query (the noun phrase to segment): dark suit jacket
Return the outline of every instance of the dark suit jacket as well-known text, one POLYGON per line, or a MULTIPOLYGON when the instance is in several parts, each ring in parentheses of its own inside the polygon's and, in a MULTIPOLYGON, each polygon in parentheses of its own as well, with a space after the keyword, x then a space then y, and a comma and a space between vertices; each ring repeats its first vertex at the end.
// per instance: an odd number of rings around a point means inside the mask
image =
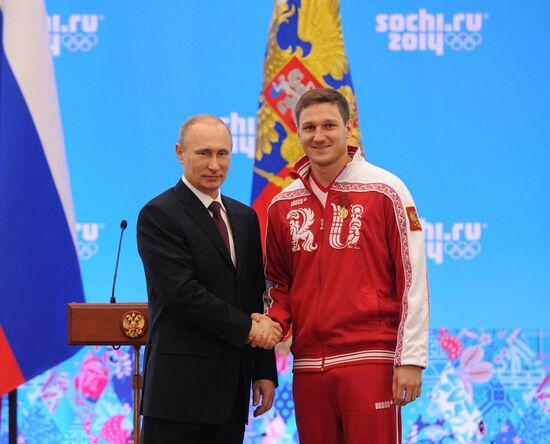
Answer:
POLYGON ((251 381, 259 379, 277 380, 274 352, 254 349, 245 344, 251 326, 250 313, 262 311, 262 294, 265 288, 258 219, 252 209, 230 198, 222 197, 230 223, 235 246, 237 267, 235 267, 209 212, 191 190, 180 180, 177 185, 153 199, 140 212, 137 227, 138 249, 144 265, 148 291, 149 311, 149 333, 144 362, 144 382, 142 400, 142 415, 190 423, 213 424, 224 422, 228 417, 237 395, 242 401, 243 424, 247 417, 251 381), (239 375, 242 382, 239 394, 239 375))

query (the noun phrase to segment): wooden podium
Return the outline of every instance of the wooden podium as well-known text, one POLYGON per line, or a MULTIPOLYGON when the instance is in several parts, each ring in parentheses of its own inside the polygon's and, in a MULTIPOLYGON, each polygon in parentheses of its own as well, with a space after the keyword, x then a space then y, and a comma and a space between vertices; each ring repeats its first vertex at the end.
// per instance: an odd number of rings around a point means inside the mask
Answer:
POLYGON ((128 345, 133 346, 135 367, 132 382, 132 387, 134 394, 134 444, 140 444, 140 416, 139 412, 140 398, 140 391, 142 387, 142 378, 139 371, 140 363, 140 347, 146 344, 148 324, 148 305, 144 303, 108 303, 104 304, 82 303, 69 303, 68 308, 68 345, 111 345, 115 346, 128 345))

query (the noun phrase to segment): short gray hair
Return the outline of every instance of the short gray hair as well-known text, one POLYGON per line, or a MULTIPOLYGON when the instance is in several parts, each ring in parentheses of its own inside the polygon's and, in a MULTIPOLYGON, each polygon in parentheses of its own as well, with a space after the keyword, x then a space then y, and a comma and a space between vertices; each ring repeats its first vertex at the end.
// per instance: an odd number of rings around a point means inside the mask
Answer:
POLYGON ((179 132, 179 137, 178 142, 181 147, 184 148, 185 139, 187 136, 191 128, 196 124, 206 122, 214 123, 222 125, 227 131, 231 140, 232 145, 232 137, 231 132, 229 128, 225 122, 218 117, 213 115, 207 114, 199 114, 191 117, 181 125, 179 132))

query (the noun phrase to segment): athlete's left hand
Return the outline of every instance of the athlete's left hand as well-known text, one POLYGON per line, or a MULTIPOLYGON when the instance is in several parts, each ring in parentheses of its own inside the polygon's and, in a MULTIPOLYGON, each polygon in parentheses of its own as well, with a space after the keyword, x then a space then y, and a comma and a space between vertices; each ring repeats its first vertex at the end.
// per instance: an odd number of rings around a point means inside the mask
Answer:
POLYGON ((406 365, 394 368, 393 382, 392 387, 394 402, 394 404, 403 406, 415 400, 421 395, 422 379, 422 367, 411 365, 406 365))

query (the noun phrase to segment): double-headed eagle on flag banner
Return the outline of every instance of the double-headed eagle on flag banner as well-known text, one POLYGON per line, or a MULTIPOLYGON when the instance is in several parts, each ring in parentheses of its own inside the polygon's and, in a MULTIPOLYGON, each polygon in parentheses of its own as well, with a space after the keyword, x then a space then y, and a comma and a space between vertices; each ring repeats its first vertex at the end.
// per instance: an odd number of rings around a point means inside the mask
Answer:
POLYGON ((348 144, 360 147, 360 136, 355 96, 343 40, 338 0, 280 0, 275 2, 264 65, 264 73, 257 120, 256 146, 252 192, 252 203, 258 214, 263 232, 265 228, 265 214, 271 199, 294 180, 288 175, 293 166, 304 154, 297 137, 294 117, 294 108, 301 95, 308 90, 320 87, 331 87, 343 94, 350 104, 354 129, 348 144))

